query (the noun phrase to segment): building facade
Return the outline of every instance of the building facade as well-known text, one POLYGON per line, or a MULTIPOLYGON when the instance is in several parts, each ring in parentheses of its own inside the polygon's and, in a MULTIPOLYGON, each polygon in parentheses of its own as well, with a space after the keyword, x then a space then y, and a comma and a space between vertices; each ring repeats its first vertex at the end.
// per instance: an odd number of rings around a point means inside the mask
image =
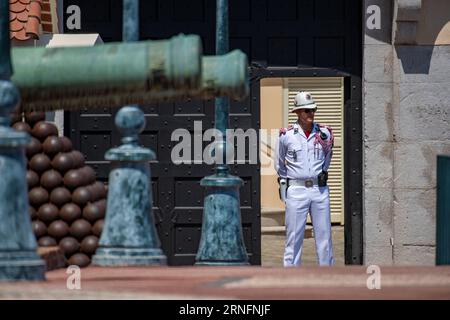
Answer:
MULTIPOLYGON (((332 125, 338 133, 336 155, 331 176, 333 222, 345 225, 345 260, 347 264, 422 265, 435 263, 436 185, 436 154, 450 154, 450 90, 450 3, 445 0, 234 0, 230 0, 230 48, 243 50, 249 56, 251 93, 246 101, 231 101, 230 128, 274 130, 294 120, 288 116, 295 90, 306 89, 314 93, 319 103, 319 121, 332 125)), ((194 132, 196 120, 202 124, 202 132, 214 125, 213 101, 182 101, 174 103, 143 106, 148 122, 142 137, 143 144, 155 150, 159 159, 152 164, 154 209, 160 237, 171 264, 193 264, 200 234, 203 192, 197 181, 211 172, 212 166, 198 164, 175 166, 170 160, 170 150, 174 144, 169 133, 180 127, 194 132)), ((266 212, 277 214, 284 212, 283 205, 278 199, 275 175, 269 171, 273 137, 258 135, 256 147, 260 156, 258 164, 237 164, 231 166, 231 172, 243 178, 245 183, 240 191, 245 243, 253 264, 260 264, 261 220, 266 212)), ((214 54, 215 1, 204 0, 186 1, 152 1, 141 1, 141 39, 164 39, 182 32, 198 34, 202 37, 205 54, 214 54)), ((51 32, 68 35, 97 34, 104 42, 121 41, 121 1, 50 0, 51 32)), ((55 120, 97 171, 98 178, 107 181, 108 164, 103 157, 106 150, 120 142, 113 124, 114 110, 104 109, 57 114, 55 120)), ((15 45, 44 45, 35 38, 46 38, 38 33, 37 37, 15 41, 15 45)), ((101 42, 95 37, 88 41, 91 46, 101 42)))
POLYGON ((365 1, 365 9, 375 4, 381 11, 381 22, 380 29, 365 28, 363 81, 364 133, 364 259, 365 264, 433 265, 435 261, 436 215, 436 155, 450 153, 450 121, 450 3, 444 0, 400 1, 365 1))

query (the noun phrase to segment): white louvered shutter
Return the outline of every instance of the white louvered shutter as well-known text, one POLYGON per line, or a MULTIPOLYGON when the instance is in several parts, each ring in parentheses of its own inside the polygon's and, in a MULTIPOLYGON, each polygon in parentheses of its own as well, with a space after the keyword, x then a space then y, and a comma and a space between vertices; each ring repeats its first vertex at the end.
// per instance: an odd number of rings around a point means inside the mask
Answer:
POLYGON ((318 109, 315 116, 315 121, 321 124, 330 126, 334 134, 334 145, 332 161, 329 171, 329 177, 328 184, 330 188, 331 222, 344 224, 344 172, 343 143, 343 107, 344 101, 343 82, 343 78, 339 77, 306 77, 304 78, 288 78, 287 81, 288 119, 288 123, 292 124, 297 121, 297 117, 295 113, 289 112, 293 109, 295 95, 300 91, 307 91, 311 93, 313 98, 317 105, 318 109))

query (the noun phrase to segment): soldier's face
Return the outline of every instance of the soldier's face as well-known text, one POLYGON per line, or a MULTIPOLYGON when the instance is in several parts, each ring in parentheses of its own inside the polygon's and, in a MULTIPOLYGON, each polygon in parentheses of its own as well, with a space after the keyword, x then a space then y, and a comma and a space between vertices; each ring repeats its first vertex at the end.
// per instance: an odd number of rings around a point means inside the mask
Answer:
POLYGON ((314 114, 316 113, 312 111, 314 110, 308 109, 300 109, 295 111, 298 117, 299 122, 303 123, 304 124, 309 124, 313 123, 314 119, 314 114))

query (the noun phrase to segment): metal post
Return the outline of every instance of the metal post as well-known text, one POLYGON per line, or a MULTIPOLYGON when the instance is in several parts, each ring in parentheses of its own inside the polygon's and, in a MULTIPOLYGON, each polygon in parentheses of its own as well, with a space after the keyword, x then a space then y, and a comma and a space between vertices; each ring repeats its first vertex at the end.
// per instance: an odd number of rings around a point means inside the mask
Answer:
POLYGON ((36 252, 37 244, 32 230, 30 217, 28 211, 28 199, 26 179, 26 163, 24 149, 30 138, 28 134, 13 130, 10 126, 10 113, 19 105, 20 95, 17 89, 10 81, 12 73, 10 55, 9 22, 9 0, 0 0, 0 175, 2 182, 0 186, 0 281, 29 280, 45 280, 45 262, 39 258, 36 252))
MULTIPOLYGON (((122 145, 107 152, 104 158, 111 161, 112 167, 110 172, 105 225, 99 242, 99 246, 93 259, 93 264, 103 266, 165 265, 167 259, 160 247, 160 241, 154 223, 152 208, 152 196, 150 182, 151 175, 149 161, 155 159, 155 154, 149 149, 140 147, 138 135, 145 128, 145 118, 144 114, 137 105, 121 107, 115 118, 116 127, 123 134, 122 145)), ((139 41, 139 0, 123 0, 123 42, 139 41)))
POLYGON ((139 41, 139 0, 123 0, 123 25, 122 42, 128 42, 139 41))
POLYGON ((437 192, 436 237, 436 265, 450 265, 450 156, 437 156, 437 192))
POLYGON ((0 80, 5 80, 9 81, 12 74, 11 62, 10 53, 9 25, 9 0, 1 0, 0 3, 0 64, 0 80))
MULTIPOLYGON (((243 181, 238 177, 230 175, 227 163, 227 152, 226 133, 229 123, 229 99, 225 97, 218 97, 215 101, 215 125, 222 135, 222 141, 216 148, 216 152, 221 152, 222 161, 216 165, 216 174, 201 179, 201 186, 205 187, 206 195, 204 201, 204 208, 201 239, 196 258, 196 265, 248 265, 248 258, 243 239, 239 194, 239 189, 243 181)), ((220 55, 228 53, 228 0, 216 0, 216 54, 220 55)))
MULTIPOLYGON (((221 148, 222 154, 222 163, 217 165, 216 169, 216 173, 219 174, 227 175, 229 170, 227 163, 226 146, 227 146, 226 135, 226 130, 229 125, 229 97, 217 97, 215 100, 215 126, 222 134, 222 143, 223 147, 221 148)), ((226 54, 229 50, 228 5, 228 0, 216 0, 216 55, 221 55, 226 54)))

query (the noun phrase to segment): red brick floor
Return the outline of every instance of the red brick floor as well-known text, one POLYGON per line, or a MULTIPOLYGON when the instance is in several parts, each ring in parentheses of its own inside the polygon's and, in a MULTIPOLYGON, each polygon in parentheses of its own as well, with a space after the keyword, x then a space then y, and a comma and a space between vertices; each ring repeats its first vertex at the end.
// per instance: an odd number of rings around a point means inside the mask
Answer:
POLYGON ((371 274, 366 273, 366 267, 357 266, 339 267, 321 267, 281 268, 253 267, 159 267, 109 268, 89 267, 81 270, 81 290, 67 290, 67 275, 65 268, 46 273, 47 282, 36 282, 0 283, 0 299, 259 299, 430 299, 450 299, 450 267, 381 267, 381 289, 367 289, 367 279, 371 274))

